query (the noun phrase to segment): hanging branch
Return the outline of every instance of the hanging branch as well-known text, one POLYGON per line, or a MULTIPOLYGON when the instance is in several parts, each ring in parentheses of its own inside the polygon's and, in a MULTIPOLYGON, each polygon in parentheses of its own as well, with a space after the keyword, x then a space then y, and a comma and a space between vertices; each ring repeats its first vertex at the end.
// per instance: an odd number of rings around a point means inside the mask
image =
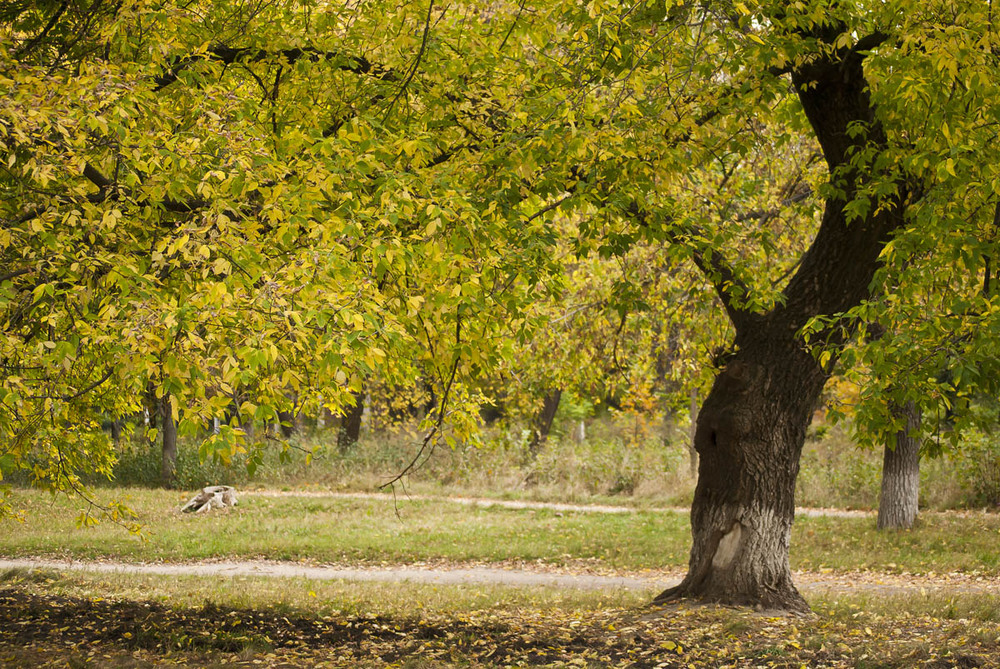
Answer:
POLYGON ((417 71, 424 55, 429 35, 431 18, 435 0, 431 0, 429 4, 422 37, 421 45, 413 64, 396 94, 392 99, 387 107, 381 122, 385 123, 395 104, 403 94, 417 71))
MULTIPOLYGON (((406 466, 390 480, 378 487, 383 490, 388 487, 394 489, 394 485, 401 482, 406 475, 418 468, 430 458, 436 447, 436 438, 442 430, 449 396, 457 376, 457 371, 461 358, 460 354, 456 352, 447 383, 439 405, 437 409, 437 415, 434 423, 424 436, 416 454, 406 466)), ((460 307, 456 317, 456 330, 455 334, 456 350, 461 345, 461 319, 460 307)))

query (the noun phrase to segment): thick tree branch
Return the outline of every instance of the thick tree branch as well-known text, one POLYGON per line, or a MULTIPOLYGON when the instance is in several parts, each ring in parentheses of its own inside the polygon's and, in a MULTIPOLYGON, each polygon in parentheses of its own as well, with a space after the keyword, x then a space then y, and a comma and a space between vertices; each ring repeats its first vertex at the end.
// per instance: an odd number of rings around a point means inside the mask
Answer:
POLYGON ((849 52, 850 55, 861 55, 881 45, 889 39, 889 35, 880 31, 876 31, 859 39, 851 48, 849 52))
MULTIPOLYGON (((209 206, 209 201, 203 198, 193 197, 185 200, 176 200, 172 198, 166 198, 160 203, 164 210, 174 213, 191 213, 209 206)), ((107 189, 113 185, 112 181, 89 162, 84 167, 83 176, 100 189, 96 202, 104 202, 107 198, 107 189)), ((90 201, 95 201, 92 197, 90 201)))
MULTIPOLYGON (((874 108, 863 66, 863 56, 853 50, 844 50, 812 60, 792 73, 792 81, 828 165, 831 178, 840 194, 827 199, 817 235, 785 289, 785 304, 779 308, 783 318, 800 327, 816 316, 842 314, 858 304, 869 294, 870 284, 880 264, 879 255, 894 231, 906 225, 906 205, 920 194, 920 190, 903 181, 903 177, 890 172, 876 173, 868 166, 855 164, 858 149, 888 147, 888 139, 874 108), (876 179, 886 179, 894 184, 895 192, 872 205, 866 214, 850 217, 847 206, 876 179)), ((841 338, 839 325, 827 332, 833 340, 841 338)), ((880 43, 881 36, 864 38, 865 46, 880 43)))
POLYGON ((314 62, 325 61, 339 61, 337 69, 361 75, 371 75, 378 79, 389 81, 397 81, 397 74, 392 70, 376 64, 361 56, 349 56, 333 51, 324 51, 311 47, 285 49, 270 51, 265 49, 249 47, 239 48, 218 44, 208 48, 205 54, 178 59, 170 70, 154 79, 154 91, 159 91, 177 81, 181 72, 193 64, 207 60, 226 64, 259 62, 271 59, 279 59, 292 65, 299 60, 304 59, 314 62))
POLYGON ((55 26, 64 12, 68 8, 69 0, 64 0, 53 14, 46 26, 34 37, 16 51, 13 56, 14 60, 19 60, 32 52, 51 31, 55 26))
POLYGON ((23 275, 28 274, 35 270, 32 268, 24 268, 9 272, 0 276, 0 283, 16 278, 23 275))

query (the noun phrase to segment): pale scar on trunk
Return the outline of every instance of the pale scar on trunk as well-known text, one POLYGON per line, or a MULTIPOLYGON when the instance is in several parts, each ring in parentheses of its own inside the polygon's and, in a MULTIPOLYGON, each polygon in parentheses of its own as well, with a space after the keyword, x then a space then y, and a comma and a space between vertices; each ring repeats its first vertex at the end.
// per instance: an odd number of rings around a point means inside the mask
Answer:
POLYGON ((720 540, 717 548, 712 559, 712 567, 718 569, 724 569, 732 563, 736 556, 739 550, 742 533, 742 525, 738 522, 734 522, 732 527, 720 540))

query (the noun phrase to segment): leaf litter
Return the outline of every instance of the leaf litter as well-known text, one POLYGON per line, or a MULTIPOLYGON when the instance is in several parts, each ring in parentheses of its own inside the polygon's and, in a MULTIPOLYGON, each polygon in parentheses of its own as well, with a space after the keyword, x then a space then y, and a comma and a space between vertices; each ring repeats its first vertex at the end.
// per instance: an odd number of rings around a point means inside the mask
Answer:
POLYGON ((415 610, 413 615, 355 615, 274 608, 242 609, 207 603, 201 607, 173 608, 159 602, 49 594, 41 584, 27 580, 0 587, 0 663, 5 666, 56 667, 234 666, 245 667, 439 667, 456 665, 474 667, 628 667, 655 669, 690 667, 988 667, 1000 664, 1000 629, 995 623, 900 613, 889 616, 872 615, 859 608, 853 615, 820 610, 811 619, 711 606, 684 606, 582 610, 510 608, 473 611, 457 615, 415 610))

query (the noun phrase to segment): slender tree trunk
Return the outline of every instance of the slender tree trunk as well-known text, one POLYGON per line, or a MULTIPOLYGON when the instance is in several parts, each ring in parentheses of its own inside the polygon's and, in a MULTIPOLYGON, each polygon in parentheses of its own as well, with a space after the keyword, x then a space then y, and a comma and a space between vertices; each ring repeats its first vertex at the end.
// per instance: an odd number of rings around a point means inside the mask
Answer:
POLYGON ((173 419, 169 395, 165 395, 159 402, 159 408, 162 437, 161 484, 165 487, 171 487, 176 480, 177 446, 177 435, 176 424, 173 419))
POLYGON ((880 500, 877 524, 878 530, 901 529, 908 529, 912 527, 918 512, 920 439, 918 435, 922 414, 912 401, 902 406, 893 406, 893 412, 905 419, 904 427, 895 434, 895 446, 885 445, 880 500))
POLYGON ((331 411, 324 405, 320 405, 316 418, 316 429, 325 429, 332 426, 334 422, 334 417, 331 411))
POLYGON ((111 421, 111 436, 114 444, 116 445, 120 444, 122 436, 122 423, 120 419, 116 419, 111 421))
POLYGON ((298 430, 297 414, 293 411, 279 411, 278 416, 280 423, 280 431, 282 436, 287 439, 294 435, 298 430))
POLYGON ((160 400, 156 398, 155 387, 151 382, 147 386, 143 403, 143 411, 144 425, 147 430, 158 427, 158 420, 161 408, 160 404, 160 400))
POLYGON ((543 405, 532 421, 532 433, 529 445, 529 452, 533 458, 539 453, 546 442, 561 399, 561 389, 557 389, 546 394, 543 400, 543 405))
POLYGON ((701 462, 691 517, 693 541, 688 574, 681 584, 659 595, 658 602, 685 597, 772 609, 807 611, 809 607, 793 585, 789 562, 789 536, 794 513, 794 489, 805 432, 827 375, 787 330, 783 337, 778 329, 768 328, 737 339, 738 351, 717 378, 698 415, 695 444, 701 462))
POLYGON ((351 449, 358 441, 360 436, 360 432, 365 406, 364 402, 365 394, 364 389, 352 394, 354 401, 353 406, 348 407, 345 413, 342 415, 338 432, 338 449, 342 454, 351 449))

